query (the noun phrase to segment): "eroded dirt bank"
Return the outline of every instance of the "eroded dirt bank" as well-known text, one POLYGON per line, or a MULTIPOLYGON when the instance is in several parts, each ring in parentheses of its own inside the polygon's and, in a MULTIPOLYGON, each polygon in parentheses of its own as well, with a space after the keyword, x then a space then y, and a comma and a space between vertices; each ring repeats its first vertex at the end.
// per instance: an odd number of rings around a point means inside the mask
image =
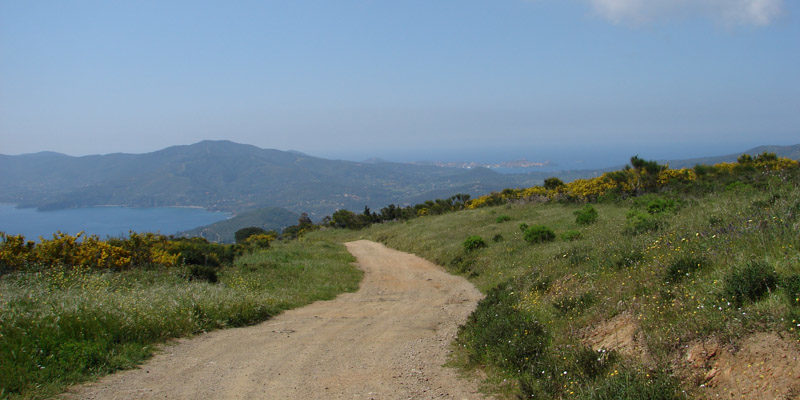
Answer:
POLYGON ((478 399, 477 384, 460 379, 454 370, 442 367, 458 325, 463 323, 481 297, 481 293, 465 279, 447 274, 440 268, 416 256, 396 251, 374 242, 359 241, 346 244, 365 273, 361 288, 356 292, 287 312, 269 321, 252 327, 215 331, 169 346, 140 368, 111 375, 95 383, 72 388, 65 396, 69 398, 104 399, 384 399, 478 399))

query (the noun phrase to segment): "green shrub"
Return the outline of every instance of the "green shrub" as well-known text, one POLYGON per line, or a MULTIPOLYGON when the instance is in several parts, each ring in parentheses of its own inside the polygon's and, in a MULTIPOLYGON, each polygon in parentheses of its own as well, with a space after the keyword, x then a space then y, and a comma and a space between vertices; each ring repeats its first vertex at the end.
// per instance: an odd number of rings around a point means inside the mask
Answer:
POLYGON ((562 186, 564 186, 564 182, 558 178, 556 177, 551 177, 544 180, 544 187, 549 190, 554 190, 562 186))
POLYGON ((511 217, 507 215, 501 215, 496 218, 496 223, 501 223, 506 222, 511 220, 511 217))
POLYGON ((666 273, 665 280, 669 282, 677 282, 697 271, 704 269, 708 266, 708 262, 704 257, 685 255, 674 260, 668 267, 666 273))
POLYGON ((498 233, 493 236, 492 241, 496 243, 499 242, 503 241, 504 239, 502 235, 498 233))
POLYGON ((524 232, 524 240, 530 243, 540 243, 555 240, 555 233, 551 229, 546 226, 542 225, 535 225, 527 228, 524 232))
POLYGON ((258 227, 248 227, 237 230, 234 234, 236 243, 242 243, 251 236, 258 234, 267 234, 267 231, 262 228, 258 227))
POLYGON ((476 309, 470 316, 467 322, 460 328, 459 339, 462 345, 467 349, 470 361, 477 364, 488 364, 517 371, 524 371, 535 366, 535 361, 541 358, 550 343, 551 339, 543 324, 535 320, 531 314, 518 308, 518 293, 508 282, 488 291, 486 298, 480 301, 476 309))
POLYGON ((668 212, 674 210, 676 206, 674 200, 661 198, 656 198, 651 201, 647 204, 647 208, 648 213, 653 214, 658 214, 668 212))
POLYGON ((619 357, 615 351, 603 349, 596 351, 589 347, 584 346, 576 351, 574 355, 577 372, 583 377, 589 380, 593 380, 605 375, 609 370, 617 361, 619 357))
POLYGON ((627 222, 624 232, 628 234, 633 235, 658 230, 662 224, 660 221, 650 214, 635 210, 630 210, 626 216, 627 222))
POLYGON ((800 274, 796 274, 786 278, 783 284, 785 291, 787 299, 791 305, 795 306, 800 307, 800 274))
POLYGON ((592 248, 589 246, 577 246, 569 248, 564 254, 556 256, 558 257, 567 259, 569 264, 575 266, 583 263, 591 259, 591 254, 592 248))
POLYGON ((579 296, 564 296, 557 299, 552 303, 553 307, 561 313, 563 314, 567 314, 571 312, 579 313, 592 306, 596 302, 596 297, 590 292, 586 292, 579 296))
POLYGON ((188 279, 191 280, 208 281, 206 282, 214 283, 218 282, 218 277, 216 269, 214 267, 202 265, 193 265, 189 267, 188 279))
POLYGON ((685 399, 686 395, 682 392, 678 383, 665 372, 651 372, 646 374, 625 369, 617 373, 610 374, 595 385, 590 386, 579 395, 578 399, 595 400, 670 400, 685 399))
POLYGON ((645 209, 649 214, 653 215, 676 211, 678 207, 678 203, 674 199, 668 198, 653 194, 647 194, 635 198, 633 202, 635 208, 645 209))
POLYGON ((752 261, 742 265, 731 269, 725 277, 724 284, 723 295, 728 299, 738 306, 740 306, 746 301, 756 302, 761 299, 777 285, 778 277, 773 268, 765 262, 752 261))
POLYGON ((644 259, 644 254, 641 250, 635 249, 629 250, 624 248, 623 250, 606 253, 602 258, 601 265, 619 270, 631 267, 640 262, 644 259))
POLYGON ((580 239, 582 235, 579 231, 574 230, 570 230, 564 232, 560 234, 560 238, 564 241, 574 241, 580 239))
POLYGON ((462 244, 466 251, 470 251, 478 249, 487 247, 487 245, 483 239, 480 236, 474 235, 468 237, 462 244))
POLYGON ((723 225, 724 221, 724 219, 719 216, 713 215, 708 218, 708 222, 711 227, 719 227, 723 225))
POLYGON ((573 212, 576 217, 576 223, 580 225, 588 225, 592 224, 597 221, 598 214, 595 208, 592 205, 588 204, 582 208, 573 212))
POLYGON ((526 223, 521 223, 519 226, 519 230, 524 233, 528 228, 530 226, 526 223))

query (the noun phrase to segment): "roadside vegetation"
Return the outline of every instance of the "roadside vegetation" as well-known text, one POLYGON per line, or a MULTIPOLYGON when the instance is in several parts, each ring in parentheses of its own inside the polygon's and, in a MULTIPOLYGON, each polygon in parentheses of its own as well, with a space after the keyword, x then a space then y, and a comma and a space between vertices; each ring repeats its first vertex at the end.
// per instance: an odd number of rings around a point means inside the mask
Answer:
POLYGON ((237 245, 219 245, 200 239, 172 239, 157 235, 132 233, 128 239, 104 239, 56 234, 53 239, 34 243, 17 236, 0 236, 0 348, 0 398, 42 398, 54 395, 68 385, 134 366, 150 356, 158 345, 166 340, 221 328, 249 325, 263 321, 285 310, 323 299, 330 299, 342 292, 356 290, 362 273, 351 265, 353 259, 342 245, 319 239, 272 243, 274 232, 251 232, 237 245))
MULTIPOLYGON (((526 189, 512 189, 467 201, 463 211, 372 225, 359 231, 327 233, 329 237, 368 238, 426 258, 470 279, 487 295, 458 334, 454 363, 466 369, 479 369, 487 373, 487 390, 512 398, 641 399, 674 399, 717 396, 726 384, 716 373, 725 366, 716 354, 743 347, 745 340, 761 333, 775 333, 797 351, 800 340, 800 235, 800 170, 797 162, 764 154, 755 158, 743 157, 737 162, 676 171, 634 156, 630 167, 594 179, 566 183, 551 181, 545 186, 526 189), (727 343, 701 364, 687 365, 691 349, 711 343, 727 343)), ((777 353, 763 371, 761 378, 743 376, 738 384, 760 388, 769 371, 780 370, 785 356, 777 353)))

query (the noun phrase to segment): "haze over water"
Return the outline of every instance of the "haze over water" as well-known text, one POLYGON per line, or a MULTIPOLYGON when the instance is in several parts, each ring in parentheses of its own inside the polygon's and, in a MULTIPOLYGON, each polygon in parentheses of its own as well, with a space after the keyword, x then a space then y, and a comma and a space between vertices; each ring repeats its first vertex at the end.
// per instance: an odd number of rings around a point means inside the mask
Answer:
POLYGON ((109 236, 115 237, 127 235, 130 230, 137 232, 157 232, 167 235, 216 222, 228 218, 229 214, 222 212, 214 212, 196 208, 163 207, 158 208, 96 207, 47 211, 39 211, 29 208, 20 210, 11 204, 0 204, 0 230, 9 234, 23 234, 27 239, 38 240, 38 236, 49 237, 57 231, 73 234, 83 231, 88 235, 95 234, 102 238, 109 236))

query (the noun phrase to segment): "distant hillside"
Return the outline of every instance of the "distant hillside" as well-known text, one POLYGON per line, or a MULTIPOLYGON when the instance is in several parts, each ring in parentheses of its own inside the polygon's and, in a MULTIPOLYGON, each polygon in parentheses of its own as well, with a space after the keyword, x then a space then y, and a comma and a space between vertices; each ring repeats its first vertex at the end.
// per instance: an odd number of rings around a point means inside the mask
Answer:
POLYGON ((711 165, 723 162, 735 162, 740 155, 745 153, 754 156, 766 152, 776 153, 779 156, 793 159, 800 160, 800 144, 786 146, 760 146, 742 152, 720 156, 689 159, 668 161, 671 168, 689 168, 699 164, 711 165))
POLYGON ((55 153, 43 153, 15 156, 0 156, 0 188, 0 201, 48 210, 103 205, 118 205, 138 207, 169 206, 201 206, 209 209, 239 212, 265 207, 281 207, 299 213, 305 211, 318 219, 340 208, 380 207, 390 203, 407 203, 409 198, 425 197, 429 193, 479 189, 473 195, 506 187, 536 184, 536 177, 503 175, 482 168, 467 170, 395 163, 362 163, 321 159, 300 153, 266 149, 225 141, 205 141, 187 146, 176 146, 145 154, 116 154, 73 157, 55 153))
MULTIPOLYGON (((307 212, 316 220, 339 209, 361 210, 365 205, 378 210, 388 204, 409 205, 437 198, 445 198, 457 193, 467 193, 474 196, 509 188, 528 187, 540 184, 549 176, 556 176, 566 181, 597 176, 606 170, 539 172, 524 174, 501 174, 486 168, 463 169, 387 162, 376 160, 362 163, 318 158, 292 151, 279 151, 225 141, 204 141, 192 145, 176 146, 145 154, 115 154, 75 157, 50 152, 13 156, 0 155, 0 201, 46 210, 108 205, 139 207, 170 206, 200 206, 208 209, 228 211, 237 214, 263 208, 282 208, 295 213, 307 212)), ((800 145, 790 146, 764 146, 746 151, 752 154, 770 151, 786 157, 800 158, 800 145)), ((673 168, 735 160, 739 153, 726 156, 674 161, 669 162, 673 168)))
POLYGON ((202 237, 215 242, 231 243, 235 241, 234 233, 238 230, 247 227, 253 226, 262 228, 266 230, 273 230, 280 232, 288 226, 297 224, 299 215, 282 208, 264 208, 242 213, 232 218, 209 225, 179 233, 175 236, 202 237))

